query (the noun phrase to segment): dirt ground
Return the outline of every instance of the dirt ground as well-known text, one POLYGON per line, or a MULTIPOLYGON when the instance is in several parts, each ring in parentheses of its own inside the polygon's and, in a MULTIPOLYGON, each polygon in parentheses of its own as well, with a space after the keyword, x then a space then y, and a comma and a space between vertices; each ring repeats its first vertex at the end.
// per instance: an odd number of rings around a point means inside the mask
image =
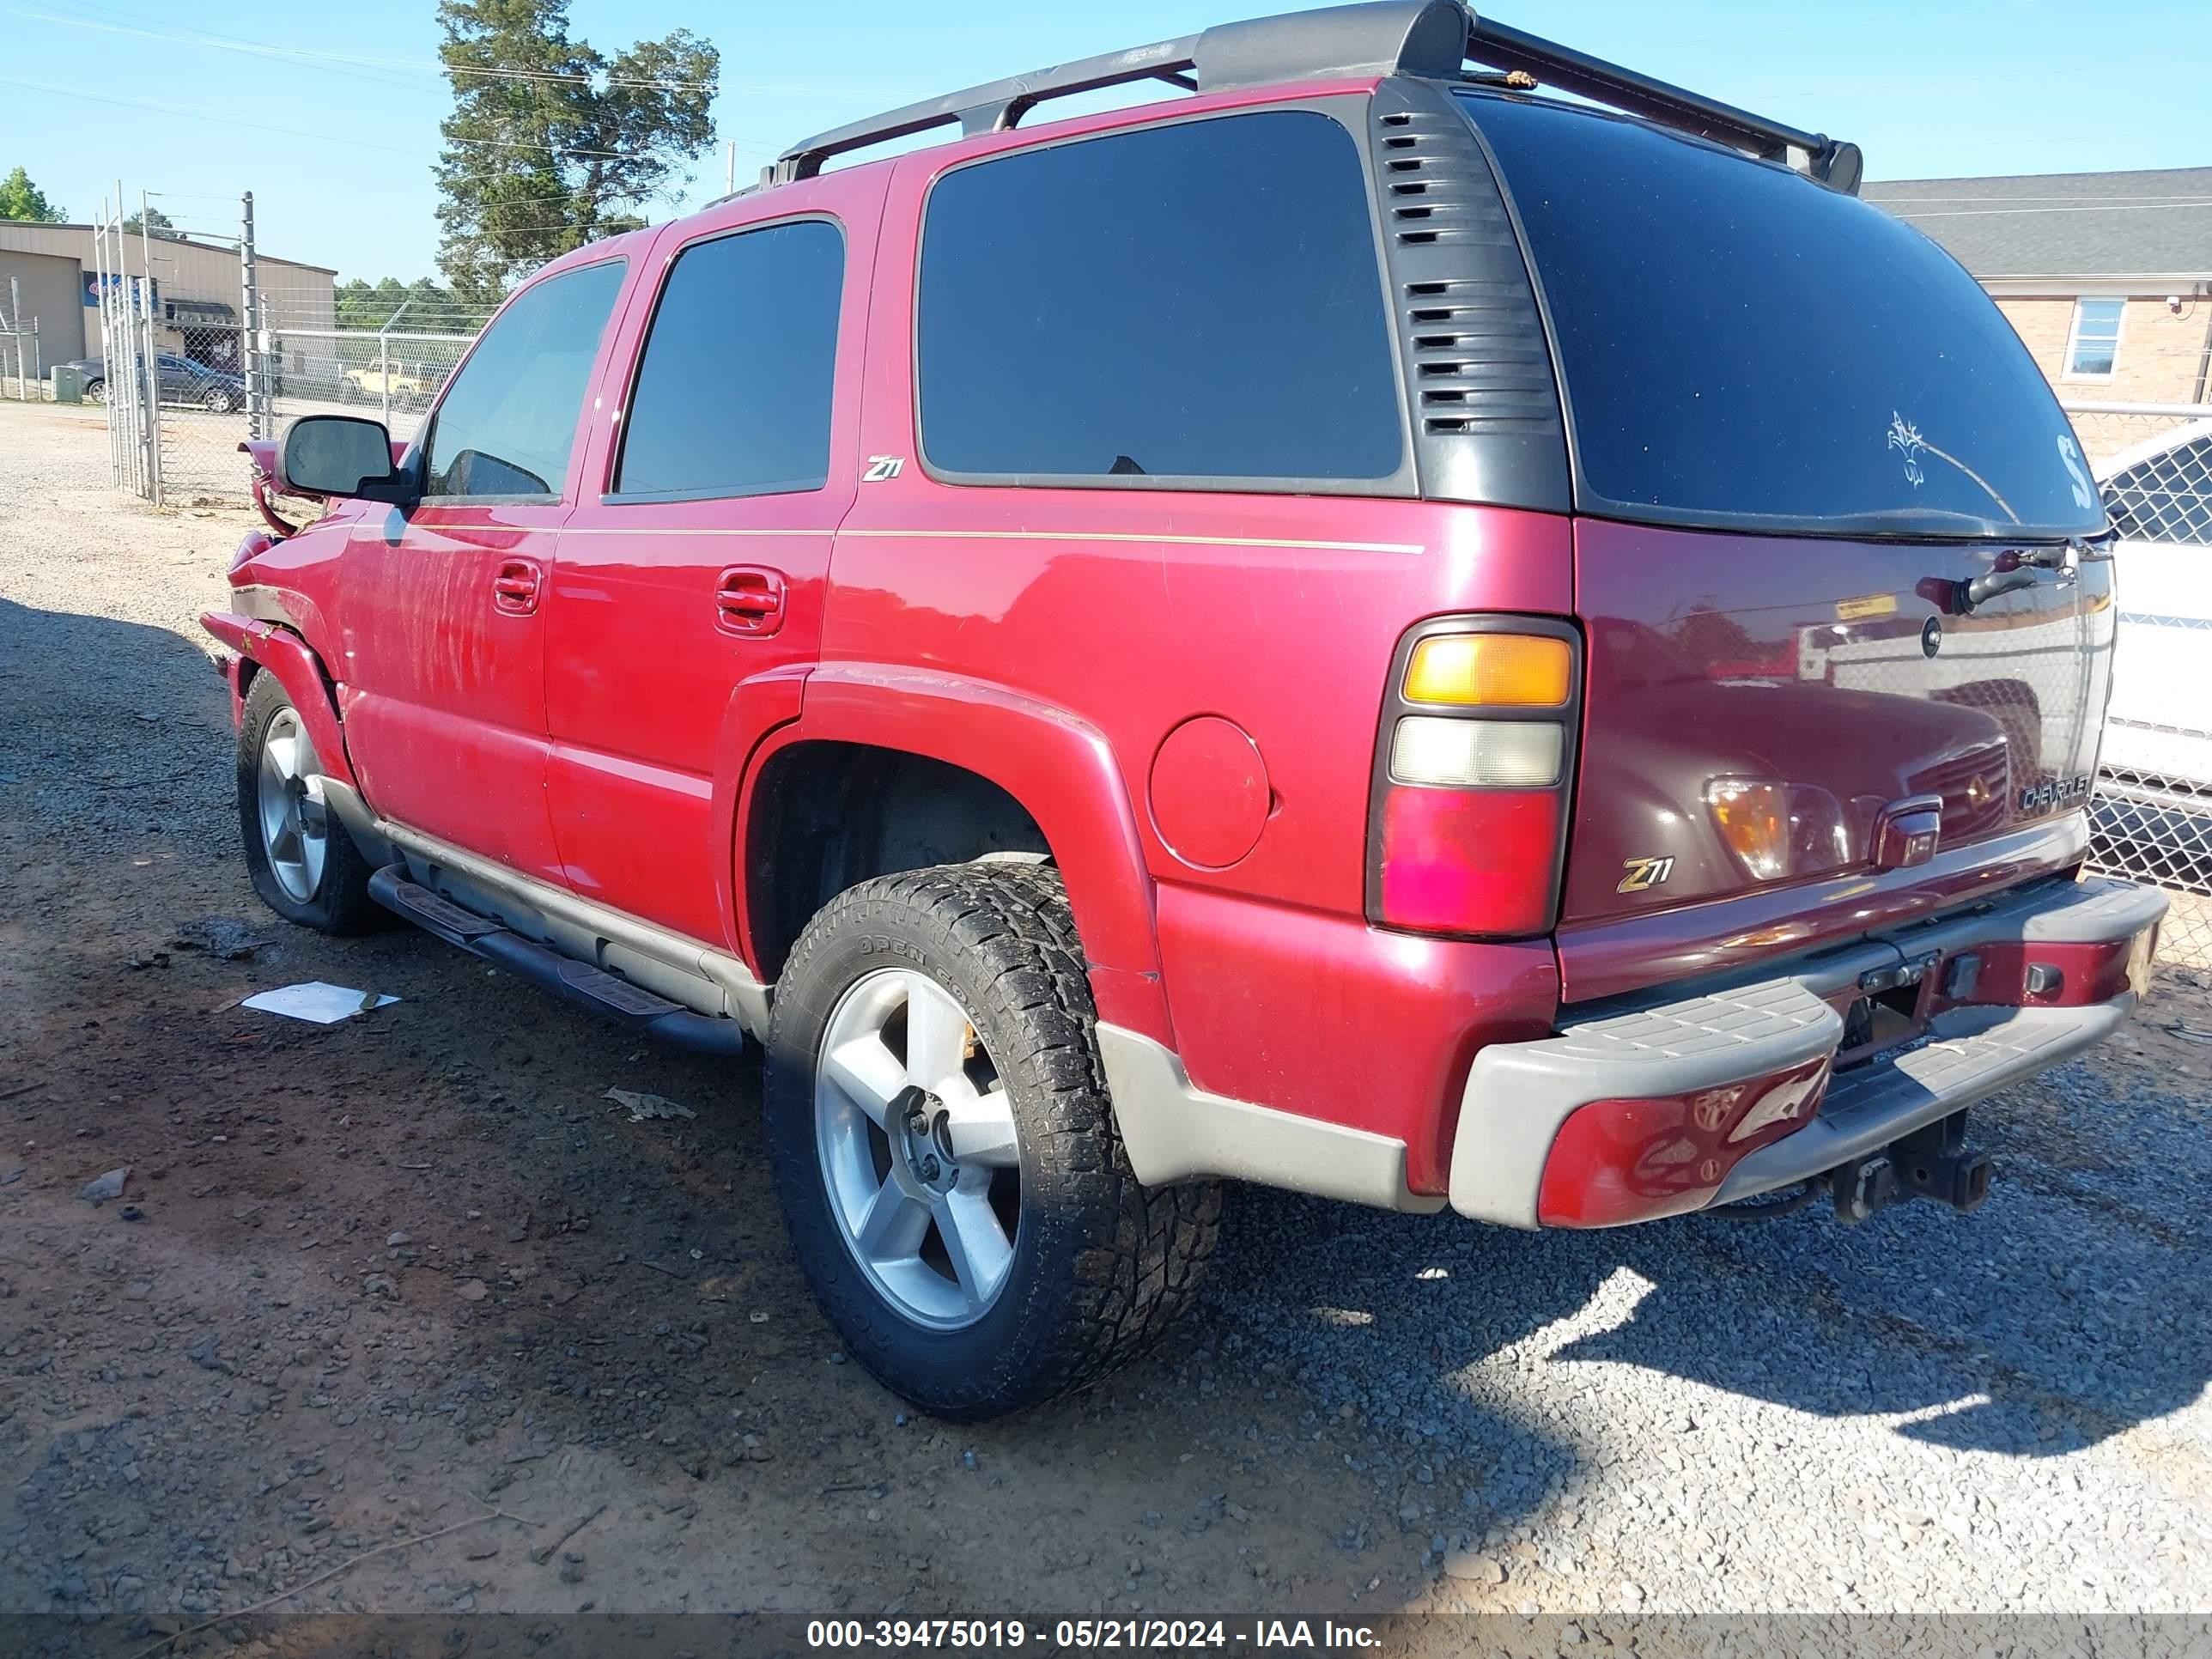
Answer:
POLYGON ((2212 1010, 2202 980, 2178 975, 2118 1045, 1996 1103, 2004 1196, 1970 1221, 1919 1206, 1848 1235, 1828 1221, 1668 1224, 1612 1240, 1531 1238, 1240 1193, 1210 1303, 1168 1349, 1083 1397, 979 1430, 917 1419, 841 1354, 787 1251, 758 1146, 757 1072, 650 1048, 415 933, 335 942, 283 925, 253 900, 237 856, 228 702, 198 628, 246 515, 189 506, 158 515, 106 488, 106 441, 89 412, 0 407, 0 1613, 125 1613, 154 1637, 265 1600, 386 1544, 446 1531, 341 1571, 283 1608, 433 1613, 792 1610, 878 1614, 1483 1608, 1562 1614, 1645 1607, 2212 1609, 2212 1443, 2203 1185, 2212 1010), (313 978, 397 995, 396 1006, 325 1029, 241 1009, 253 991, 313 978), (609 1087, 660 1094, 697 1115, 632 1121, 609 1087), (86 1184, 119 1170, 121 1194, 94 1203, 86 1184))

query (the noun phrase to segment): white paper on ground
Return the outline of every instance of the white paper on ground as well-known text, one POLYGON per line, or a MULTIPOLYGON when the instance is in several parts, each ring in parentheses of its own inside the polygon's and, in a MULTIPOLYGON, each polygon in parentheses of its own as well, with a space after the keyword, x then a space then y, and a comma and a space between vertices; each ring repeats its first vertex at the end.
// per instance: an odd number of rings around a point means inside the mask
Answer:
MULTIPOLYGON (((276 988, 246 998, 240 1006, 320 1024, 335 1024, 365 1011, 368 993, 322 981, 308 981, 276 988)), ((381 994, 369 1006, 380 1007, 398 1002, 398 997, 381 994)))

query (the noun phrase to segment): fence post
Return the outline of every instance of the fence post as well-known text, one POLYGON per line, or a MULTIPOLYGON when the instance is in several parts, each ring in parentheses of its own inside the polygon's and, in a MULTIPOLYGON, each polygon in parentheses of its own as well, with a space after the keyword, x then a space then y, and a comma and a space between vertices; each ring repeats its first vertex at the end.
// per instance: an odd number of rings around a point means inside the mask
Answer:
POLYGON ((104 198, 94 237, 96 282, 95 293, 100 315, 103 390, 102 406, 110 440, 111 487, 118 486, 120 481, 116 419, 112 400, 106 396, 106 362, 111 349, 108 339, 106 228, 106 206, 104 198))
POLYGON ((135 299, 128 270, 127 240, 123 228, 123 200, 121 181, 118 179, 109 231, 111 264, 118 285, 112 309, 112 327, 107 337, 106 384, 110 400, 121 397, 128 479, 132 493, 143 495, 147 487, 145 471, 147 459, 142 422, 135 299))
POLYGON ((411 298, 403 301, 401 306, 386 320, 379 332, 379 356, 378 361, 383 422, 388 433, 391 416, 391 377, 388 356, 388 339, 390 332, 412 303, 411 298))
POLYGON ((246 191, 241 196, 240 275, 241 280, 241 319, 240 362, 244 378, 249 438, 257 440, 267 437, 265 414, 270 401, 259 348, 261 324, 256 259, 253 192, 246 191))
POLYGON ((148 192, 142 188, 141 251, 143 280, 140 307, 145 344, 144 374, 147 383, 149 415, 147 424, 150 500, 157 507, 162 504, 161 473, 160 447, 160 416, 161 393, 150 247, 152 240, 148 192))

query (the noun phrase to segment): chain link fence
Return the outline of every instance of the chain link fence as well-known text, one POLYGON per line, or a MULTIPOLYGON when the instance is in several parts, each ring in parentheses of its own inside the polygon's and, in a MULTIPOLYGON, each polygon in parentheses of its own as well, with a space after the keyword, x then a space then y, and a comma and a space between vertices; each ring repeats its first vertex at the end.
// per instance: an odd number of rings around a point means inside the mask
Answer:
POLYGON ((2179 411, 2182 406, 2141 406, 2132 409, 2118 404, 2103 404, 2087 409, 2062 403, 2074 428, 2084 454, 2094 468, 2128 450, 2172 434, 2200 416, 2179 411))
POLYGON ((2121 538, 2118 586, 2120 602, 2115 683, 2092 811, 2092 867, 2166 888, 2173 903, 2160 943, 2160 960, 2200 969, 2212 967, 2212 678, 2203 668, 2212 652, 2212 429, 2190 437, 2185 425, 2173 442, 2117 471, 2103 485, 2105 504, 2121 538))
POLYGON ((34 402, 43 398, 44 364, 38 318, 22 313, 19 298, 11 282, 9 293, 0 294, 0 398, 34 402))
POLYGON ((171 320, 161 332, 167 347, 155 355, 159 386, 157 435, 164 505, 182 507, 212 505, 244 499, 246 492, 245 462, 238 449, 249 435, 243 329, 234 321, 186 318, 171 320))
POLYGON ((349 414, 381 420, 395 439, 411 441, 429 407, 474 338, 473 333, 343 330, 330 328, 277 327, 269 331, 268 369, 271 412, 278 426, 306 414, 349 414))

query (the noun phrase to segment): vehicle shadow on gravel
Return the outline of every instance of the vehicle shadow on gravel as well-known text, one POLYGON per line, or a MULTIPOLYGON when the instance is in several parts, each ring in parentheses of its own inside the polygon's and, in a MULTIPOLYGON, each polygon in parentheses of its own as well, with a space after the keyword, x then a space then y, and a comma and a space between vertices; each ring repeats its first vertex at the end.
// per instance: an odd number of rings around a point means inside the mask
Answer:
POLYGON ((228 784, 229 732, 225 693, 207 654, 167 628, 32 607, 0 598, 0 778, 33 786, 8 817, 87 832, 144 823, 149 809, 228 784), (144 764, 154 750, 161 751, 158 769, 144 764))
POLYGON ((1616 1231, 1531 1235, 1468 1226, 1450 1217, 1385 1217, 1249 1189, 1237 1194, 1234 1248, 1217 1296, 1267 1298, 1256 1346, 1276 1358, 1294 1355, 1318 1393, 1390 1426, 1408 1447, 1468 1437, 1499 1443, 1500 1500, 1531 1503, 1581 1455, 1537 1428, 1540 1401, 1595 1389, 1599 1418, 1624 1433, 1671 1426, 1636 1418, 1653 1406, 1600 1368, 1627 1365, 1823 1418, 1895 1418, 1891 1432, 1932 1446, 2033 1458, 2075 1452, 2191 1404, 2212 1378, 2212 1307, 2202 1267, 2212 1237, 2186 1194, 2204 1189, 2207 1107, 2099 1057, 2067 1066, 1978 1112, 1977 1139, 1998 1157, 2001 1177, 1986 1207, 1968 1218, 1926 1202, 1903 1206, 1854 1229, 1837 1224, 1824 1202, 1794 1218, 1752 1223, 1692 1218, 1616 1231), (2149 1157, 2171 1177, 2147 1194, 2141 1172, 2149 1157))

